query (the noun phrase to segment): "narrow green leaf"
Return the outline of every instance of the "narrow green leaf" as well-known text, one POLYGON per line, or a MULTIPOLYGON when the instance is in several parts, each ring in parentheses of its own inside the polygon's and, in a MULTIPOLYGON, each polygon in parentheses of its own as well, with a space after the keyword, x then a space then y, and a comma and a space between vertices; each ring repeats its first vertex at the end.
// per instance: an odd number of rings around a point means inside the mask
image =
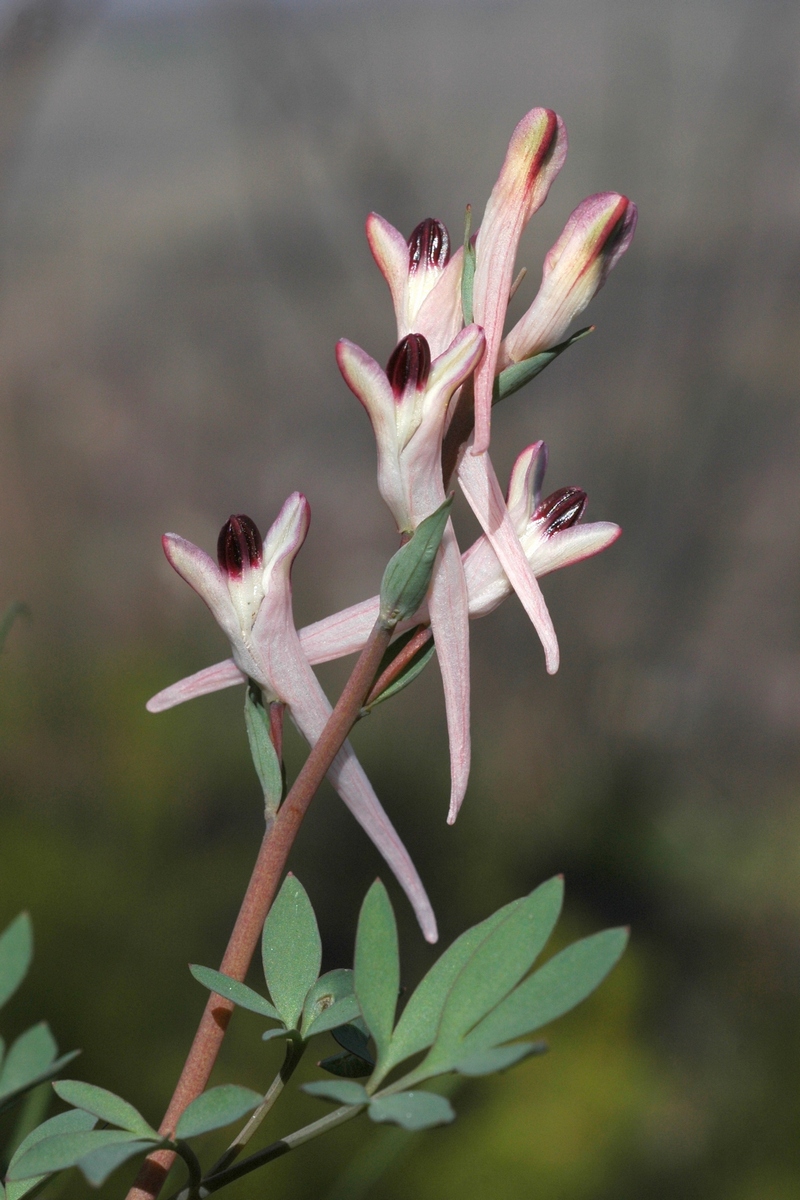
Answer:
POLYGON ((53 1089, 62 1100, 76 1108, 82 1109, 109 1124, 149 1138, 160 1138, 158 1131, 151 1126, 133 1105, 111 1092, 95 1085, 75 1080, 62 1080, 53 1084, 53 1089))
POLYGON ((376 1122, 396 1124, 407 1130, 414 1131, 450 1123, 455 1119, 455 1113, 446 1097, 429 1092, 419 1091, 407 1091, 384 1097, 374 1099, 370 1105, 368 1112, 371 1119, 376 1122))
POLYGON ((310 1095, 339 1104, 356 1105, 369 1103, 370 1098, 363 1085, 350 1080, 322 1080, 302 1085, 302 1090, 310 1095))
POLYGON ((52 1078, 81 1053, 78 1049, 64 1055, 51 1063, 36 1076, 22 1084, 13 1091, 0 1095, 0 1114, 15 1103, 21 1096, 38 1085, 52 1078))
POLYGON ((619 928, 604 931, 574 943, 549 960, 543 967, 518 987, 474 1029, 464 1042, 464 1053, 471 1053, 529 1034, 570 1010, 588 996, 603 980, 622 955, 628 939, 628 930, 619 928))
POLYGON ((396 1065, 415 1054, 429 1047, 433 1042, 447 996, 458 974, 480 945, 497 925, 506 919, 524 901, 515 900, 459 936, 431 967, 408 1001, 393 1034, 389 1051, 382 1065, 378 1082, 396 1065))
POLYGON ((282 768, 270 736, 270 726, 269 715, 258 693, 251 684, 246 688, 245 703, 245 723, 252 759, 264 796, 266 815, 268 819, 276 814, 281 802, 283 793, 283 779, 282 768))
POLYGON ((320 937, 316 919, 307 893, 295 876, 288 874, 273 904, 264 926, 262 941, 262 956, 265 977, 271 998, 287 1027, 294 1028, 298 1026, 307 994, 319 975, 322 954, 320 937))
POLYGON ((278 1038, 287 1038, 288 1033, 292 1033, 295 1031, 287 1031, 283 1024, 279 1027, 269 1029, 262 1033, 261 1038, 262 1041, 269 1041, 278 1038))
POLYGON ((461 297, 462 309, 465 325, 473 323, 473 289, 476 264, 476 250, 471 235, 471 226, 472 216, 471 205, 466 206, 461 289, 461 297))
POLYGON ((582 329, 558 345, 529 358, 513 364, 502 371, 495 382, 493 403, 497 403, 522 388, 573 344, 593 331, 594 327, 590 326, 582 329))
POLYGON ((210 990, 230 1000, 239 1007, 277 1021, 281 1021, 281 1017, 275 1007, 258 993, 249 987, 216 970, 202 966, 190 964, 189 969, 195 979, 210 990))
POLYGON ((399 989, 400 964, 396 921, 386 889, 380 880, 376 880, 368 892, 362 905, 357 930, 355 953, 355 990, 364 1020, 377 1048, 379 1065, 389 1049, 399 989))
POLYGON ((351 969, 336 969, 321 976, 310 989, 305 1000, 301 1029, 302 1036, 307 1038, 311 1027, 320 1015, 339 1001, 354 995, 354 975, 351 969))
POLYGON ((457 1047, 472 1027, 504 998, 527 972, 546 943, 558 919, 563 901, 563 879, 555 877, 540 886, 514 908, 506 918, 492 929, 459 973, 446 1000, 428 1065, 452 1060, 457 1047))
MULTIPOLYGON (((431 659, 436 649, 432 635, 427 642, 421 646, 394 681, 387 687, 369 704, 362 708, 361 715, 367 715, 379 704, 396 695, 416 679, 431 659)), ((412 638, 426 627, 420 625, 404 633, 391 644, 384 655, 376 672, 376 679, 380 677, 391 664, 412 638)))
POLYGON ((77 1165, 91 1186, 98 1187, 102 1185, 114 1170, 133 1157, 149 1152, 153 1147, 153 1140, 140 1140, 121 1145, 109 1145, 95 1150, 78 1160, 77 1165))
POLYGON ((57 1045, 46 1023, 41 1022, 20 1035, 11 1046, 5 1059, 0 1076, 0 1098, 27 1086, 52 1064, 57 1054, 57 1045))
POLYGON ((455 1070, 460 1074, 471 1077, 487 1075, 505 1070, 528 1057, 545 1053, 548 1048, 546 1042, 524 1043, 525 1042, 491 1048, 470 1054, 456 1063, 455 1070))
POLYGON ((18 1159, 8 1172, 7 1180, 27 1179, 67 1168, 76 1165, 84 1156, 101 1147, 139 1141, 137 1135, 118 1130, 92 1131, 59 1134, 43 1139, 18 1159))
MULTIPOLYGON (((11 1160, 10 1166, 14 1165, 30 1148, 46 1138, 58 1134, 80 1131, 87 1131, 93 1129, 97 1122, 94 1116, 81 1110, 73 1109, 45 1121, 30 1132, 18 1146, 11 1160)), ((48 1176, 44 1174, 29 1179, 11 1182, 7 1185, 6 1200, 20 1200, 48 1176)))
POLYGON ((0 936, 0 1008, 11 997, 25 977, 31 963, 33 951, 33 937, 31 920, 27 913, 21 913, 11 923, 0 936))
POLYGON ((449 512, 453 498, 452 493, 436 511, 420 522, 407 543, 392 556, 384 572, 380 594, 380 618, 390 627, 414 615, 424 599, 429 586, 435 560, 449 516, 449 512))
POLYGON ((241 1118, 259 1105, 264 1097, 251 1089, 235 1085, 222 1085, 211 1089, 200 1096, 189 1105, 179 1119, 176 1129, 176 1138, 190 1138, 225 1126, 241 1118))

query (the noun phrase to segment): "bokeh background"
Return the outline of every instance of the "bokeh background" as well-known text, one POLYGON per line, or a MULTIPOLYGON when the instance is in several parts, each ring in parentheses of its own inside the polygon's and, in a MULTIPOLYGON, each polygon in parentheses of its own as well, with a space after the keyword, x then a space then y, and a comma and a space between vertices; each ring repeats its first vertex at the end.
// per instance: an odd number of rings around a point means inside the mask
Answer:
MULTIPOLYGON (((630 953, 596 997, 550 1031, 550 1055, 460 1091, 457 1124, 413 1139, 356 1122, 240 1183, 228 1194, 322 1200, 522 1200, 790 1200, 800 1191, 800 812, 797 795, 800 700, 798 393, 800 293, 800 8, 790 0, 423 0, 133 2, 6 0, 0 7, 0 604, 25 599, 33 615, 15 626, 0 660, 0 921, 28 906, 36 924, 37 956, 30 982, 5 1013, 5 1035, 47 1016, 63 1049, 81 1045, 80 1076, 123 1093, 158 1120, 205 1000, 185 963, 217 964, 259 841, 260 803, 235 689, 153 718, 143 702, 172 680, 226 654, 206 610, 165 564, 158 538, 171 528, 210 548, 229 512, 249 512, 265 529, 290 490, 303 489, 313 508, 312 532, 295 570, 296 617, 305 623, 373 592, 394 542, 391 519, 377 497, 370 425, 335 369, 333 342, 346 334, 383 360, 394 344, 389 298, 362 236, 365 213, 375 208, 406 233, 427 214, 445 219, 457 240, 467 200, 480 214, 516 121, 536 103, 557 108, 569 128, 570 156, 519 255, 531 270, 516 307, 533 297, 542 257, 577 202, 591 191, 619 189, 641 206, 636 241, 587 315, 599 328, 495 414, 494 457, 503 478, 521 447, 541 436, 550 444, 550 488, 576 483, 590 492, 589 518, 619 520, 625 536, 607 553, 544 582, 563 648, 561 673, 548 679, 537 641, 516 600, 473 627, 474 775, 458 825, 445 827, 448 762, 437 668, 355 731, 357 748, 428 884, 446 941, 557 870, 567 875, 564 938, 620 922, 633 925, 630 953)), ((381 862, 336 798, 326 791, 314 804, 291 860, 318 908, 329 967, 350 964, 357 906, 381 862)), ((265 1086, 278 1061, 254 1017, 238 1015, 214 1079, 265 1086)), ((432 960, 396 888, 406 983, 413 985, 432 960)), ((273 1139, 322 1111, 302 1097, 277 1108, 264 1136, 273 1139)), ((70 1198, 86 1191, 76 1172, 49 1191, 70 1198)), ((332 694, 344 678, 341 664, 321 672, 332 694)), ((456 515, 466 543, 474 526, 462 503, 456 515)), ((289 738, 290 768, 302 761, 300 740, 289 738)), ((127 1167, 104 1190, 120 1196, 127 1167)))

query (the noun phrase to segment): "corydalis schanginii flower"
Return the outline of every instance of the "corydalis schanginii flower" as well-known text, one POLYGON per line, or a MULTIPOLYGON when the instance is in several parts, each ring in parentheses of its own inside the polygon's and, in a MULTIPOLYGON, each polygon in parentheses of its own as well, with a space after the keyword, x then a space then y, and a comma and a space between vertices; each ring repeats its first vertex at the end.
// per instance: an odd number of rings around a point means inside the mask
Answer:
MULTIPOLYGON (((172 566, 204 600, 229 641, 239 679, 251 678, 263 689, 267 700, 284 702, 295 724, 311 746, 319 739, 332 709, 302 650, 293 619, 291 597, 291 565, 307 534, 310 511, 305 497, 296 492, 289 497, 263 542, 253 521, 244 516, 232 516, 220 533, 217 564, 200 548, 172 533, 163 538, 165 553, 172 566)), ((344 744, 327 773, 339 795, 389 864, 412 903, 426 939, 435 942, 437 934, 434 915, 414 865, 377 798, 348 741, 344 744)), ((187 680, 181 684, 184 700, 208 690, 187 680)), ((222 663, 211 670, 220 687, 231 666, 222 663)), ((163 703, 163 693, 147 703, 150 711, 158 712, 171 705, 163 703)))
MULTIPOLYGON (((449 405, 454 393, 472 373, 483 352, 483 333, 474 324, 461 331, 443 353, 432 360, 427 338, 420 333, 408 334, 400 340, 384 371, 367 353, 345 339, 337 344, 337 360, 345 381, 367 410, 377 442, 379 490, 403 536, 411 533, 445 501, 441 462, 443 433, 449 405)), ((452 523, 448 518, 427 596, 429 616, 437 646, 445 696, 451 763, 451 814, 457 813, 465 792, 470 769, 468 599, 460 553, 452 523)))
MULTIPOLYGON (((512 470, 507 499, 508 509, 532 570, 537 578, 602 551, 619 537, 620 528, 611 522, 580 523, 587 496, 580 488, 562 488, 542 500, 541 490, 547 459, 547 447, 539 441, 519 454, 512 470)), ((312 665, 361 651, 379 614, 380 596, 375 596, 298 631, 303 653, 312 665)), ((491 614, 513 590, 485 534, 462 555, 462 563, 467 587, 469 616, 473 619, 491 614)), ((153 711, 161 711, 196 696, 246 682, 247 677, 231 658, 167 688, 149 703, 153 711)), ((399 632, 430 621, 427 603, 408 621, 397 627, 399 632)))

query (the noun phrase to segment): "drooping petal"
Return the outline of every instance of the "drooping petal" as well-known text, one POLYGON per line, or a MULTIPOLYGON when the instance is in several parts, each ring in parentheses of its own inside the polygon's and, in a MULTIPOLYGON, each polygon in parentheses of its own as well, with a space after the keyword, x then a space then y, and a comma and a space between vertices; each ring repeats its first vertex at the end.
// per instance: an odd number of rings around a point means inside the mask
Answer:
POLYGON ((458 473, 460 485, 539 636, 545 652, 546 669, 551 675, 557 671, 559 660, 558 644, 554 628, 542 594, 526 556, 506 505, 489 456, 471 454, 469 444, 459 464, 458 473))
POLYGON ((181 680, 161 691, 151 698, 145 706, 150 713, 158 713, 180 704, 188 700, 246 682, 247 678, 232 659, 227 659, 181 680))
POLYGON ((531 306, 505 339, 498 361, 498 370, 530 357, 562 341, 573 319, 584 310, 603 285, 613 267, 631 243, 635 231, 637 216, 636 204, 616 193, 601 193, 585 199, 571 215, 562 233, 545 258, 541 287, 531 306))
POLYGON ((482 454, 489 446, 492 394, 497 357, 502 338, 518 243, 525 225, 546 198, 550 185, 563 164, 567 150, 566 130, 560 118, 550 110, 538 108, 528 113, 517 126, 512 136, 500 175, 488 201, 476 243, 476 267, 473 291, 473 319, 484 328, 486 336, 486 353, 475 375, 475 440, 472 454, 482 454))
POLYGON ((428 609, 443 683, 450 749, 451 789, 448 823, 454 823, 464 797, 469 777, 471 754, 470 727, 469 628, 468 594, 461 558, 452 523, 448 520, 428 596, 428 609))

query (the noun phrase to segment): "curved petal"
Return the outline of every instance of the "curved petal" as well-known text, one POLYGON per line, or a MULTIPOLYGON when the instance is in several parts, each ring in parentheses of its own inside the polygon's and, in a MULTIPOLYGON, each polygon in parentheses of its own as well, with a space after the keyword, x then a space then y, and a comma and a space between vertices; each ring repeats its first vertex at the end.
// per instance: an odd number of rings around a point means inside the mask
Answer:
POLYGON ((512 468, 507 496, 507 507, 517 532, 521 536, 527 528, 529 520, 541 497, 542 484, 546 470, 548 454, 547 445, 542 441, 538 441, 524 449, 517 458, 512 468))
POLYGON ((470 725, 469 628, 468 594, 461 558, 452 523, 448 520, 428 597, 428 609, 443 682, 450 750, 451 776, 451 790, 448 823, 454 823, 464 797, 469 777, 471 754, 470 725))
MULTIPOLYGON (((617 525, 610 522, 596 522, 583 525, 579 524, 558 532, 549 537, 537 539, 537 543, 529 555, 531 566, 537 576, 542 576, 562 567, 576 563, 601 551, 617 540, 623 530, 617 525)), ((523 537, 523 547, 527 540, 523 537)))
POLYGON ((176 571, 197 593, 205 603, 221 628, 233 645, 242 641, 242 633, 239 620, 229 594, 227 584, 217 564, 202 550, 187 540, 174 533, 167 533, 161 538, 165 556, 176 571))
POLYGON ((557 638, 543 596, 526 556, 505 503, 493 468, 488 456, 471 454, 469 445, 459 464, 458 473, 460 485, 519 598, 535 627, 544 648, 547 672, 553 674, 558 670, 559 656, 557 638))
POLYGON ((406 293, 409 269, 409 248, 406 240, 401 233, 379 214, 373 212, 367 217, 366 226, 367 240, 374 259, 385 279, 389 287, 398 328, 398 341, 408 331, 400 329, 404 323, 406 293))
POLYGON ((399 447, 396 416, 396 404, 392 390, 385 373, 374 359, 352 342, 342 338, 336 346, 337 362, 345 382, 367 411, 375 434, 378 453, 378 481, 381 494, 402 529, 408 524, 406 509, 408 502, 399 463, 399 447))
POLYGON ((159 692, 146 703, 146 709, 152 713, 162 712, 191 699, 246 682, 247 678, 232 659, 227 659, 181 680, 159 692))
POLYGON ((476 268, 473 292, 473 315, 476 322, 484 327, 487 343, 486 353, 475 375, 475 442, 472 454, 482 454, 489 446, 492 396, 497 357, 502 337, 518 243, 525 225, 546 198, 550 185, 563 164, 567 151, 566 131, 560 118, 550 110, 538 108, 528 113, 515 129, 498 179, 488 201, 476 243, 476 268))

